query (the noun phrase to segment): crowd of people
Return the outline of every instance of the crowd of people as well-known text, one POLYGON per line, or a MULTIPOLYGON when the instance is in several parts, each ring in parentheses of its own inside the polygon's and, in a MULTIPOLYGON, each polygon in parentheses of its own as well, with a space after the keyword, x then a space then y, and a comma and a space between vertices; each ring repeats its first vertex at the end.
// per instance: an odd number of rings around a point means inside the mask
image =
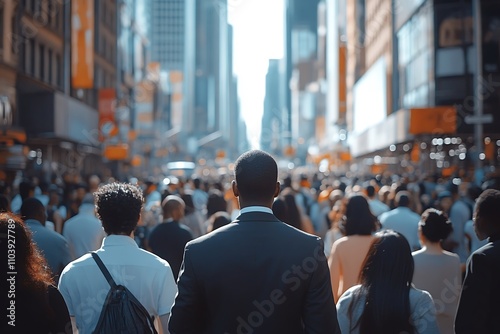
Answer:
POLYGON ((235 162, 234 175, 224 175, 215 181, 195 176, 184 179, 174 178, 165 183, 155 179, 102 180, 96 175, 63 183, 55 178, 46 183, 40 178, 22 179, 15 188, 2 187, 0 197, 0 235, 7 235, 7 229, 16 228, 17 328, 5 323, 2 332, 68 333, 77 328, 79 333, 93 333, 106 302, 109 285, 90 252, 98 254, 116 282, 127 287, 155 320, 155 327, 165 333, 472 333, 500 332, 500 322, 496 320, 499 271, 500 190, 485 190, 457 178, 443 179, 380 176, 352 180, 319 174, 279 174, 275 160, 264 151, 249 151, 235 162))

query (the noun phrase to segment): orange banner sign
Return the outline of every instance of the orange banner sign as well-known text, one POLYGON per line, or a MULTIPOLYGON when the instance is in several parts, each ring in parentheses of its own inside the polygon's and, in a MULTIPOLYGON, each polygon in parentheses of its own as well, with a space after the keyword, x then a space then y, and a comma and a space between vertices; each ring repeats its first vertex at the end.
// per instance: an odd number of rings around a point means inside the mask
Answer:
POLYGON ((94 0, 72 0, 71 5, 71 71, 72 87, 76 89, 86 89, 93 88, 94 74, 94 0))
POLYGON ((115 112, 116 94, 115 89, 111 88, 107 88, 103 89, 99 89, 98 98, 99 124, 100 141, 104 141, 105 138, 111 137, 117 134, 117 128, 115 122, 115 112))

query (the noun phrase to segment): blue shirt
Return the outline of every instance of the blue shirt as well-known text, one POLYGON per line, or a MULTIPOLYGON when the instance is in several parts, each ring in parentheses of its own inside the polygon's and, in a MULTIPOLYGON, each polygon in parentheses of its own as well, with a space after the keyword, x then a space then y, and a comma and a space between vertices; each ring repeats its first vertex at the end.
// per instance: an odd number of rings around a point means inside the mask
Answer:
POLYGON ((54 275, 59 275, 67 264, 71 261, 68 244, 65 238, 58 233, 50 230, 43 226, 39 221, 32 219, 27 219, 25 222, 26 226, 31 230, 33 236, 33 240, 47 261, 51 270, 54 275))

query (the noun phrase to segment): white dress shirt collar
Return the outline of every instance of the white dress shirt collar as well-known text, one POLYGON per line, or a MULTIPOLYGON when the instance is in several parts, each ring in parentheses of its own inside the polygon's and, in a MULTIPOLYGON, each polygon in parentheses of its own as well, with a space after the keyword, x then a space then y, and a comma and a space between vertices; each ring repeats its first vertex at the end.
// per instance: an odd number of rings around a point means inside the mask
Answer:
POLYGON ((243 208, 240 210, 240 214, 242 214, 252 212, 262 212, 266 213, 273 214, 273 212, 270 208, 262 206, 251 206, 243 208))

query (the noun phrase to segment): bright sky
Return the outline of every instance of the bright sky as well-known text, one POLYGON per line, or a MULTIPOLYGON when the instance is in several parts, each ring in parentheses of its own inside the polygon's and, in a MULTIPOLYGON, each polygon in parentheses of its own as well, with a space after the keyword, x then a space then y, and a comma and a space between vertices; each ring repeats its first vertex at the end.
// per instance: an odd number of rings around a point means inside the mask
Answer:
POLYGON ((238 77, 238 86, 242 115, 246 122, 249 139, 253 148, 258 148, 263 110, 263 104, 265 93, 265 76, 267 72, 269 59, 278 59, 283 57, 284 43, 284 17, 283 0, 228 0, 229 14, 229 22, 234 28, 233 53, 234 71, 238 77))

